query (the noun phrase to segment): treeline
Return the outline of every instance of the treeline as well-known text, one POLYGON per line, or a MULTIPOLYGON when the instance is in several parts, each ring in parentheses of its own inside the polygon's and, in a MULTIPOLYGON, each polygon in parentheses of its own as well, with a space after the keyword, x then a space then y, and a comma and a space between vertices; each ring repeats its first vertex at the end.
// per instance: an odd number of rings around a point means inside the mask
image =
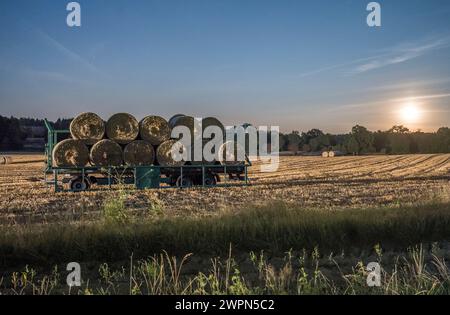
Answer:
MULTIPOLYGON (((388 154, 440 153, 450 153, 450 128, 443 127, 433 133, 427 133, 419 131, 412 132, 407 128, 403 126, 395 126, 386 131, 379 131, 373 132, 362 126, 357 125, 352 128, 351 132, 347 134, 335 135, 324 132, 318 129, 313 129, 307 132, 302 132, 294 131, 289 134, 280 134, 280 151, 291 151, 318 152, 326 150, 340 151, 344 154, 354 154, 354 155, 375 153, 388 154)), ((46 142, 47 135, 45 128, 44 120, 32 118, 22 118, 6 117, 0 116, 0 150, 22 150, 27 138, 33 137, 33 128, 43 128, 43 135, 46 142)), ((52 123, 55 129, 68 129, 72 119, 59 119, 52 123)))
POLYGON ((450 128, 443 127, 433 133, 427 133, 419 131, 412 132, 407 128, 403 126, 395 126, 386 131, 380 131, 372 132, 362 126, 357 125, 352 128, 351 133, 340 135, 326 134, 318 129, 313 129, 307 132, 302 132, 294 131, 289 134, 280 134, 280 151, 294 151, 315 152, 327 150, 333 150, 342 152, 344 154, 352 154, 356 155, 373 153, 390 154, 438 153, 450 153, 450 128))
MULTIPOLYGON (((46 142, 47 134, 45 131, 45 127, 44 120, 31 118, 22 118, 6 117, 0 116, 0 150, 21 150, 26 142, 26 138, 33 137, 34 130, 30 127, 43 128, 44 131, 43 134, 46 142)), ((52 123, 56 129, 68 129, 71 119, 58 119, 57 121, 52 123)))

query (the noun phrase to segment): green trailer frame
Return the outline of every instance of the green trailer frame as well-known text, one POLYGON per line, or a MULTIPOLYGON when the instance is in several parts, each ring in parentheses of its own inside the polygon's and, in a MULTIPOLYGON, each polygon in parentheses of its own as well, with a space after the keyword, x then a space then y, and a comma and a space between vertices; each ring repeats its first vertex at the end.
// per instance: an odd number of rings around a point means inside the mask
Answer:
POLYGON ((70 130, 57 130, 46 120, 44 120, 48 133, 48 139, 45 149, 45 154, 46 166, 44 170, 44 179, 46 183, 54 186, 54 192, 87 190, 93 184, 104 186, 111 188, 117 184, 132 184, 138 189, 157 188, 189 188, 194 186, 207 188, 209 187, 249 186, 248 169, 252 165, 247 157, 245 162, 231 165, 212 164, 192 165, 186 165, 177 167, 155 166, 137 166, 103 167, 88 166, 84 167, 57 167, 53 165, 52 153, 55 146, 58 142, 58 136, 70 134, 70 130), (74 181, 78 184, 80 189, 73 189, 73 185, 74 181), (64 189, 64 183, 69 183, 70 189, 64 189), (223 175, 224 180, 222 183, 219 175, 223 175), (176 177, 178 182, 173 181, 176 177), (190 182, 186 180, 190 178, 190 182))

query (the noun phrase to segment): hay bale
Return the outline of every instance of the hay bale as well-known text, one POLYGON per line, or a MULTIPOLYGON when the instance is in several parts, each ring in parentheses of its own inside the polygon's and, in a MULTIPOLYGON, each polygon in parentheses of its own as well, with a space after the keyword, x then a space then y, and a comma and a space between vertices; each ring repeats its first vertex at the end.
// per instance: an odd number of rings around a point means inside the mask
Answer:
POLYGON ((119 113, 110 117, 106 124, 106 134, 109 139, 114 141, 120 144, 127 144, 133 141, 138 137, 139 133, 139 124, 135 117, 127 113, 119 113))
POLYGON ((325 152, 322 152, 322 157, 327 158, 329 157, 329 153, 327 151, 323 151, 325 152))
POLYGON ((70 132, 73 139, 80 140, 84 141, 87 144, 91 145, 102 139, 104 136, 105 130, 105 126, 103 120, 96 114, 87 112, 89 113, 83 113, 79 115, 73 119, 70 125, 70 132))
POLYGON ((125 147, 123 154, 123 159, 125 164, 131 166, 148 166, 154 164, 155 153, 152 144, 146 141, 142 140, 138 140, 130 143, 125 147))
POLYGON ((206 140, 206 139, 202 141, 202 161, 195 161, 194 158, 194 146, 193 146, 190 148, 191 152, 191 159, 190 163, 193 165, 211 164, 215 164, 216 160, 217 161, 218 154, 219 153, 213 150, 214 160, 212 161, 207 161, 205 157, 203 155, 204 149, 206 144, 209 143, 210 140, 206 140))
MULTIPOLYGON (((172 122, 169 126, 173 129, 178 126, 183 126, 187 127, 190 131, 191 135, 191 144, 193 143, 194 135, 194 118, 190 116, 188 116, 182 115, 184 116, 180 116, 172 120, 172 122)), ((180 140, 180 137, 176 138, 173 139, 180 140)))
POLYGON ((177 114, 173 116, 169 119, 168 123, 170 128, 173 128, 175 125, 176 120, 180 117, 185 116, 184 114, 177 114))
POLYGON ((54 166, 61 167, 81 167, 85 166, 89 161, 89 151, 86 145, 83 140, 67 139, 56 144, 53 150, 52 155, 53 162, 54 166))
POLYGON ((328 153, 328 157, 333 158, 336 156, 335 152, 333 151, 329 151, 328 153))
POLYGON ((140 122, 139 127, 140 131, 140 135, 142 139, 147 141, 151 144, 156 146, 170 139, 171 130, 167 121, 163 118, 159 116, 147 116, 140 122))
MULTIPOLYGON (((203 137, 203 132, 205 131, 207 127, 211 126, 215 126, 219 127, 222 131, 222 137, 225 138, 225 130, 224 126, 217 118, 213 117, 207 117, 203 119, 202 120, 202 135, 203 137)), ((206 137, 203 139, 212 139, 212 137, 206 137)))
POLYGON ((104 139, 96 143, 91 149, 90 154, 90 158, 92 165, 97 166, 122 166, 123 154, 121 146, 117 143, 113 141, 108 139, 104 139))
POLYGON ((246 161, 238 160, 240 155, 244 154, 243 155, 245 158, 245 149, 235 141, 228 141, 224 143, 223 143, 219 150, 218 154, 217 159, 222 165, 229 165, 244 164, 245 162, 246 161), (234 146, 234 150, 232 151, 233 146, 234 146))
POLYGON ((159 165, 164 166, 181 166, 185 164, 185 161, 175 161, 175 156, 172 155, 173 152, 175 154, 184 152, 187 148, 182 147, 181 143, 175 140, 168 140, 159 145, 156 151, 156 157, 159 165))

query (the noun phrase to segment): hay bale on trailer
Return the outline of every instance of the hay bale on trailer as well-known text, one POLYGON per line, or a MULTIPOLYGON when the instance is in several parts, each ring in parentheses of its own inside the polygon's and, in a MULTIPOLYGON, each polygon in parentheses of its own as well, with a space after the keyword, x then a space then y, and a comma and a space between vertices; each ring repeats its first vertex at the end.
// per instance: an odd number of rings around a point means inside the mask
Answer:
POLYGON ((178 161, 177 157, 185 151, 183 150, 187 150, 181 143, 175 140, 168 140, 159 145, 156 151, 156 157, 158 162, 160 166, 183 166, 185 163, 185 161, 178 161))
POLYGON ((156 146, 170 139, 170 135, 171 131, 169 124, 165 119, 159 116, 147 116, 139 123, 140 135, 143 140, 147 141, 151 144, 156 146))
POLYGON ((329 152, 325 151, 323 152, 322 153, 322 157, 324 158, 328 158, 329 156, 329 152))
MULTIPOLYGON (((213 117, 207 117, 202 119, 202 136, 207 127, 212 126, 216 126, 220 128, 222 132, 222 136, 224 139, 225 135, 225 130, 224 126, 217 118, 213 117)), ((210 139, 213 137, 205 137, 205 139, 210 139)))
MULTIPOLYGON (((193 143, 195 129, 194 128, 194 118, 190 116, 181 115, 183 116, 180 116, 171 118, 171 121, 169 125, 171 129, 175 129, 174 128, 179 126, 183 126, 187 127, 190 131, 191 135, 191 143, 193 143)), ((178 138, 173 138, 177 140, 178 140, 182 137, 176 137, 178 138)))
POLYGON ((103 138, 105 133, 105 125, 103 121, 97 114, 88 112, 79 115, 73 119, 70 125, 70 132, 73 139, 85 141, 84 142, 89 145, 92 145, 103 138))
POLYGON ((333 158, 336 156, 335 152, 333 151, 329 151, 328 153, 328 157, 333 158))
POLYGON ((106 124, 106 134, 109 139, 119 144, 127 144, 133 141, 138 137, 139 133, 139 124, 135 117, 127 113, 119 113, 110 117, 106 124))
POLYGON ((170 128, 174 128, 173 127, 175 124, 176 120, 180 117, 185 116, 184 114, 177 114, 173 116, 169 119, 168 123, 170 128))
POLYGON ((83 140, 67 139, 58 143, 54 148, 52 153, 52 157, 54 165, 58 167, 84 167, 89 161, 89 151, 86 145, 83 140))
POLYGON ((128 144, 125 148, 123 154, 123 159, 125 164, 131 166, 148 166, 154 163, 155 156, 155 152, 152 144, 146 141, 142 140, 137 140, 128 144))
POLYGON ((223 143, 219 149, 218 155, 217 156, 217 160, 223 165, 229 165, 244 164, 245 162, 245 148, 242 147, 238 142, 234 141, 228 141, 224 143, 223 143))
POLYGON ((91 149, 90 154, 90 158, 92 165, 97 166, 121 166, 123 161, 123 154, 121 146, 117 143, 109 139, 105 139, 96 143, 91 149))

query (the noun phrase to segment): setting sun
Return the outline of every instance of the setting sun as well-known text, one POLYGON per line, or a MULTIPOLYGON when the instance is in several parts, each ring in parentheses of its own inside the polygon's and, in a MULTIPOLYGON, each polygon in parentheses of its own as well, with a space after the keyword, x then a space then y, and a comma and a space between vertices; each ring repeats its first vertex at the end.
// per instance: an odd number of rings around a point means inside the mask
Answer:
POLYGON ((422 114, 420 109, 418 105, 414 103, 409 103, 404 106, 404 107, 400 109, 400 116, 403 122, 408 123, 412 123, 416 122, 420 119, 422 114))

